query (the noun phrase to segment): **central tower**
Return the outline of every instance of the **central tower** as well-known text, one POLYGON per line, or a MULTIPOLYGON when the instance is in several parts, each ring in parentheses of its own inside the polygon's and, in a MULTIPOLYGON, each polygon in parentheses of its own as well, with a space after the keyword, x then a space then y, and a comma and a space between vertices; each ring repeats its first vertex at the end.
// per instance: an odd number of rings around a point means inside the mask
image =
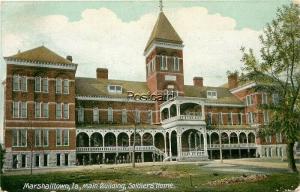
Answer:
POLYGON ((177 91, 179 95, 184 95, 184 85, 183 62, 183 42, 167 18, 164 13, 162 9, 162 3, 160 0, 160 12, 158 18, 148 41, 144 51, 145 58, 146 64, 146 74, 147 84, 149 89, 152 94, 160 94, 167 90, 177 91))

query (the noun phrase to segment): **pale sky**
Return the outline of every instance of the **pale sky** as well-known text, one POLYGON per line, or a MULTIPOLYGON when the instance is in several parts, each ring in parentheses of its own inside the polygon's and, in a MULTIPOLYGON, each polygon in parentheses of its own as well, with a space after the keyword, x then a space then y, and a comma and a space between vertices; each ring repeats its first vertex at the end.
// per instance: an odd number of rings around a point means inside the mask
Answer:
MULTIPOLYGON (((62 56, 72 55, 74 62, 78 64, 77 76, 95 77, 96 67, 107 67, 109 71, 109 78, 114 79, 145 81, 145 66, 143 52, 159 12, 158 1, 92 1, 86 2, 82 1, 46 2, 1 2, 1 56, 7 56, 16 54, 18 50, 24 51, 44 44, 44 45, 62 56)), ((277 7, 290 3, 290 0, 222 0, 193 1, 164 0, 164 12, 184 42, 184 62, 185 84, 192 84, 192 79, 195 75, 204 77, 204 85, 217 86, 227 81, 226 70, 239 70, 242 66, 240 60, 242 55, 240 50, 241 46, 250 47, 257 51, 260 46, 258 39, 266 23, 271 21, 275 15, 277 7)), ((3 92, 0 96, 0 129, 3 124, 3 92)), ((1 57, 0 64, 0 75, 2 81, 5 76, 5 63, 1 57)), ((0 133, 0 143, 2 138, 0 133)))

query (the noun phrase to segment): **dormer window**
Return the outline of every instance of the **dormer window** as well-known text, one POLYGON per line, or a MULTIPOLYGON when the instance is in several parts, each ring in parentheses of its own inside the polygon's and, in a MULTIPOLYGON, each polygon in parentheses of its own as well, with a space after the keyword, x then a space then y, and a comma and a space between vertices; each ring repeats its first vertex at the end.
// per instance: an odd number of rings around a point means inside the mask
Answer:
POLYGON ((121 94, 122 92, 122 86, 118 85, 109 85, 108 88, 109 93, 114 93, 121 94))
POLYGON ((209 90, 211 91, 207 91, 207 98, 210 99, 217 99, 217 91, 215 91, 209 90))

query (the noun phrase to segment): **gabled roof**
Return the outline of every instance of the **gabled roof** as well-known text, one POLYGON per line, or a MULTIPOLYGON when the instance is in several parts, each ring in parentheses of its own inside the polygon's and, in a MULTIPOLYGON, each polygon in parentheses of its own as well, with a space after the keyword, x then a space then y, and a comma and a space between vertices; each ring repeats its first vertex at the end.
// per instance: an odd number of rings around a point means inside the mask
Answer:
POLYGON ((5 59, 10 60, 17 60, 31 62, 51 63, 58 64, 72 64, 72 62, 57 54, 46 47, 45 46, 41 46, 39 47, 22 52, 20 52, 14 55, 7 57, 5 57, 5 59))
POLYGON ((182 39, 179 36, 167 18, 163 12, 160 12, 160 13, 157 20, 149 39, 145 48, 145 52, 146 51, 154 40, 165 42, 181 44, 183 43, 182 39))

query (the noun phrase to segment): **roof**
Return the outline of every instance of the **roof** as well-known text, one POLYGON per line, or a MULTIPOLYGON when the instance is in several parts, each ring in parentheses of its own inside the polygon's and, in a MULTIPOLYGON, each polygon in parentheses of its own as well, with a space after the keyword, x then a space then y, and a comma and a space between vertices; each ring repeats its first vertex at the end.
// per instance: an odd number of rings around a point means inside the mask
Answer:
POLYGON ((227 104, 245 104, 234 95, 230 92, 228 88, 222 87, 210 87, 206 86, 199 88, 201 87, 196 87, 192 85, 185 85, 184 88, 185 96, 190 97, 196 97, 203 98, 207 98, 207 92, 208 90, 217 91, 217 99, 207 99, 206 102, 208 103, 227 104))
MULTIPOLYGON (((129 81, 115 80, 98 79, 92 78, 77 77, 75 81, 76 83, 76 96, 94 96, 92 97, 102 96, 116 97, 118 98, 127 97, 127 91, 133 91, 134 93, 147 94, 149 90, 146 82, 129 81), (107 89, 108 85, 118 85, 122 86, 122 94, 109 93, 107 89)), ((185 85, 184 87, 185 97, 190 97, 207 98, 207 90, 216 90, 217 92, 218 99, 207 99, 207 103, 233 104, 244 104, 237 97, 230 93, 229 89, 221 87, 204 87, 200 88, 192 85, 185 85)))
POLYGON ((17 60, 33 62, 53 63, 56 64, 72 64, 72 62, 57 54, 46 47, 45 46, 41 46, 39 47, 22 52, 20 52, 14 55, 7 57, 5 57, 5 59, 12 60, 17 60))
POLYGON ((149 90, 146 82, 129 81, 115 80, 98 79, 92 78, 76 77, 76 95, 79 96, 100 96, 121 97, 127 97, 127 91, 133 91, 134 93, 138 93, 143 94, 141 93, 147 94, 149 90), (110 93, 109 94, 108 89, 107 90, 108 85, 118 85, 122 86, 122 94, 110 93))
POLYGON ((146 51, 154 40, 162 41, 165 42, 182 44, 183 42, 163 12, 160 12, 157 20, 149 39, 145 48, 145 52, 146 51))

